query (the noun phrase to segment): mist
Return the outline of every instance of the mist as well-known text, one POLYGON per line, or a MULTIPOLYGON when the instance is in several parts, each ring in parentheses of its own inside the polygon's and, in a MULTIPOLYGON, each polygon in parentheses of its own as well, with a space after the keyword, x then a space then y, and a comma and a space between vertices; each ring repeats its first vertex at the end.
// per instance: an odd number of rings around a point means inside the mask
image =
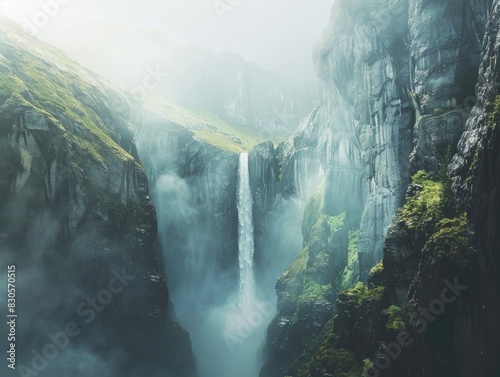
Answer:
MULTIPOLYGON (((311 49, 328 19, 332 1, 319 1, 312 5, 297 1, 243 1, 236 5, 221 1, 106 1, 29 1, 3 2, 0 13, 20 25, 26 33, 37 39, 54 45, 88 69, 85 73, 89 78, 100 75, 125 97, 107 89, 105 94, 111 118, 121 118, 133 134, 128 152, 137 157, 145 169, 157 219, 157 260, 147 271, 152 282, 166 280, 168 291, 163 295, 170 317, 188 331, 199 377, 257 377, 263 364, 267 329, 277 312, 276 280, 297 257, 303 245, 301 226, 304 209, 311 191, 286 194, 277 189, 280 178, 254 150, 257 145, 269 146, 275 155, 285 139, 293 134, 302 120, 317 103, 318 95, 311 49), (241 191, 242 153, 247 153, 245 195, 241 191), (268 169, 272 181, 262 180, 261 169, 268 169), (267 185, 274 187, 273 192, 262 194, 267 185)), ((30 276, 19 289, 35 286, 27 300, 42 297, 40 306, 26 319, 36 324, 35 328, 22 328, 22 336, 36 347, 44 347, 46 338, 34 339, 32 335, 56 332, 73 317, 80 302, 106 285, 106 267, 116 265, 107 250, 116 258, 124 240, 117 240, 116 244, 104 245, 105 255, 89 262, 99 270, 100 281, 94 282, 90 271, 80 271, 72 277, 48 278, 47 261, 27 260, 22 273, 30 276), (49 309, 59 308, 56 315, 43 315, 49 309)), ((117 335, 105 329, 116 318, 114 309, 134 312, 120 299, 115 307, 43 370, 45 374, 58 376, 117 375, 127 369, 127 375, 136 376, 127 352, 140 346, 110 348, 106 338, 117 335)), ((78 229, 79 239, 73 241, 72 252, 79 256, 69 266, 59 265, 60 270, 75 269, 81 258, 87 258, 93 235, 91 229, 78 229)), ((32 229, 38 248, 49 254, 54 245, 40 243, 41 234, 57 234, 59 228, 48 231, 46 227, 51 224, 50 214, 44 214, 32 229)), ((157 370, 144 361, 137 368, 137 375, 176 375, 175 367, 157 370)), ((317 175, 297 170, 296 175, 313 186, 317 185, 317 175)), ((140 289, 131 289, 124 300, 130 303, 141 296, 140 289)), ((121 131, 115 134, 120 143, 129 136, 121 131)), ((29 350, 23 354, 23 363, 30 364, 29 350)), ((123 259, 121 263, 131 265, 137 262, 123 259)), ((124 338, 137 336, 126 332, 124 338)), ((114 322, 120 334, 120 322, 114 322)))
MULTIPOLYGON (((299 1, 289 1, 281 0, 270 3, 263 0, 249 0, 234 2, 230 6, 228 1, 198 0, 172 0, 161 2, 150 0, 140 2, 132 1, 111 1, 101 2, 94 0, 85 1, 71 0, 60 6, 60 11, 45 25, 39 28, 39 37, 61 47, 72 40, 66 33, 86 29, 95 22, 100 22, 129 29, 154 30, 162 31, 173 41, 182 46, 198 45, 218 52, 231 51, 239 54, 265 68, 273 70, 293 80, 310 82, 316 80, 311 57, 311 48, 328 22, 332 0, 319 0, 312 4, 299 1)), ((41 9, 39 0, 4 1, 0 9, 2 13, 22 24, 27 20, 32 21, 35 14, 41 9)))
POLYGON ((151 180, 152 199, 157 208, 159 239, 164 255, 166 275, 176 320, 190 332, 199 375, 203 377, 258 376, 263 360, 264 345, 268 326, 275 316, 277 299, 274 287, 277 279, 297 256, 302 247, 301 224, 307 193, 285 199, 276 192, 270 196, 269 203, 274 202, 264 218, 257 203, 260 181, 255 168, 259 157, 250 152, 248 189, 252 199, 242 197, 241 177, 242 161, 240 154, 222 150, 196 139, 193 134, 175 124, 167 122, 154 113, 147 113, 142 122, 143 126, 136 131, 139 154, 151 180), (252 223, 251 235, 241 234, 245 221, 252 223), (245 247, 252 247, 252 256, 242 254, 245 247), (253 211, 247 217, 243 220, 242 211, 253 211), (244 247, 244 237, 252 243, 244 247), (244 283, 252 284, 245 288, 244 283), (249 261, 248 267, 242 266, 249 261))
MULTIPOLYGON (((86 252, 93 238, 89 233, 83 232, 73 242, 73 251, 76 255, 66 259, 61 255, 54 254, 56 240, 54 236, 59 230, 59 223, 50 211, 46 210, 32 218, 32 227, 24 237, 26 244, 13 247, 3 240, 0 243, 0 265, 5 266, 16 265, 16 327, 15 337, 13 341, 16 345, 16 371, 7 370, 6 376, 38 376, 83 377, 91 375, 120 375, 131 356, 124 347, 112 343, 113 333, 108 322, 113 316, 122 300, 135 300, 139 296, 135 287, 126 287, 119 293, 113 295, 107 305, 94 309, 89 300, 96 300, 97 295, 116 275, 117 271, 107 257, 97 256, 93 263, 101 266, 92 271, 82 267, 88 263, 86 252), (93 279, 102 272, 102 281, 93 279)), ((129 371, 131 376, 140 376, 149 367, 141 368, 141 362, 137 362, 129 371), (133 372, 137 367, 137 375, 133 372)), ((0 273, 1 287, 7 293, 7 269, 0 273)), ((4 325, 0 332, 2 339, 7 339, 8 329, 4 325)), ((2 307, 7 308, 6 294, 0 300, 2 307)), ((21 215, 24 210, 21 204, 14 212, 21 215)), ((155 371, 151 369, 150 376, 156 375, 155 371)), ((167 371, 160 375, 166 375, 167 371)))
POLYGON ((500 328, 490 320, 499 317, 498 292, 498 173, 500 0, 396 1, 338 0, 144 0, 7 0, 0 2, 0 292, 0 306, 5 309, 0 341, 8 349, 0 375, 28 377, 235 377, 266 377, 391 375, 499 375, 500 328))

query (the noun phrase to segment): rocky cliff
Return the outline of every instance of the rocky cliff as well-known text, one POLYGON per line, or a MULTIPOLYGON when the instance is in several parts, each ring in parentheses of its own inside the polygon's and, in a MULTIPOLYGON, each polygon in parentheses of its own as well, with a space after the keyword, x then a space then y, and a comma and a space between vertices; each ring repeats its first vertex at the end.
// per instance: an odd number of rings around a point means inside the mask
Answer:
MULTIPOLYGON (((355 0, 337 0, 328 26, 313 52, 320 85, 320 101, 291 137, 276 145, 268 141, 249 150, 249 171, 255 233, 255 271, 258 299, 267 299, 274 285, 278 297, 277 311, 268 328, 261 377, 302 376, 498 376, 498 230, 498 125, 500 121, 498 0, 355 0)), ((1 226, 0 242, 7 259, 17 256, 34 275, 30 283, 40 285, 25 299, 38 302, 39 312, 35 313, 36 347, 45 346, 44 330, 56 332, 58 324, 67 322, 81 295, 100 298, 111 269, 128 273, 134 282, 107 307, 85 334, 72 343, 69 361, 82 347, 98 374, 127 370, 132 373, 189 376, 195 373, 188 334, 176 324, 162 273, 163 259, 178 316, 194 333, 199 358, 224 360, 223 328, 219 328, 239 287, 237 185, 238 153, 249 149, 263 138, 251 139, 246 131, 281 131, 274 117, 293 102, 277 78, 243 62, 239 57, 188 50, 179 55, 182 68, 165 78, 164 97, 179 89, 186 105, 208 109, 209 115, 162 102, 143 110, 129 103, 120 93, 51 48, 23 37, 10 26, 2 35, 0 56, 1 226), (48 292, 57 288, 58 295, 69 298, 57 316, 41 315, 51 308, 48 292), (163 253, 156 253, 156 216, 163 253), (147 195, 157 204, 157 215, 147 195), (48 266, 58 264, 57 273, 48 266), (123 361, 131 353, 135 359, 123 361)), ((54 363, 54 374, 69 363, 54 363)), ((166 44, 158 35, 150 43, 166 44)))
POLYGON ((160 228, 160 237, 165 243, 165 254, 171 265, 167 270, 175 292, 180 295, 179 300, 190 300, 194 306, 201 300, 212 303, 223 299, 216 288, 211 290, 210 296, 199 297, 198 292, 203 289, 204 285, 222 274, 225 278, 219 291, 238 285, 238 215, 236 205, 236 191, 238 164, 238 154, 212 145, 205 141, 195 137, 193 133, 181 125, 165 119, 159 114, 152 111, 146 111, 142 122, 144 126, 137 131, 139 151, 151 181, 153 197, 159 208, 160 228))
MULTIPOLYGON (((495 195, 497 96, 497 49, 498 4, 491 1, 357 1, 337 1, 328 27, 315 48, 314 56, 321 89, 321 103, 306 117, 293 136, 277 145, 263 143, 250 150, 249 163, 255 233, 255 270, 261 295, 265 295, 278 271, 286 270, 277 280, 278 310, 268 329, 262 377, 301 376, 417 375, 422 376, 471 375, 475 365, 480 365, 481 376, 494 376, 498 367, 493 356, 498 348, 495 324, 490 334, 480 323, 492 322, 498 311, 496 288, 488 290, 483 287, 499 285, 496 273, 497 202, 495 195), (474 89, 479 80, 478 97, 474 89)), ((234 292, 238 280, 236 187, 238 159, 234 149, 201 137, 180 121, 150 112, 145 118, 152 127, 139 130, 139 151, 154 185, 153 194, 161 212, 167 258, 173 261, 169 274, 187 322, 198 323, 200 319, 188 317, 194 308, 226 299, 213 292, 234 292)))
POLYGON ((76 64, 56 49, 28 37, 6 21, 2 20, 0 30, 0 243, 2 262, 16 265, 18 277, 18 310, 23 319, 18 326, 18 368, 25 367, 24 373, 65 376, 112 375, 195 376, 195 369, 189 336, 172 318, 162 260, 156 248, 156 212, 149 198, 148 179, 138 157, 131 120, 127 111, 115 111, 112 105, 121 94, 98 77, 76 64), (53 334, 63 334, 69 323, 74 323, 76 335, 66 342, 53 334), (53 357, 54 344, 59 346, 58 357, 53 357), (45 361, 36 358, 37 351, 45 361))
POLYGON ((360 1, 337 1, 333 9, 331 22, 315 49, 315 60, 321 87, 321 103, 295 135, 277 149, 285 152, 280 163, 283 192, 300 192, 295 173, 286 170, 288 165, 301 170, 299 177, 317 177, 320 184, 305 210, 302 229, 305 247, 301 255, 277 281, 278 313, 268 329, 267 359, 260 376, 328 376, 391 375, 430 376, 473 375, 492 376, 498 374, 496 327, 479 326, 497 314, 498 306, 495 246, 497 227, 495 129, 498 88, 498 2, 486 1, 360 1), (442 309, 442 291, 454 295, 442 309), (474 88, 479 80, 477 99, 474 88), (361 282, 356 285, 358 271, 361 282), (305 165, 316 167, 310 171, 305 165))

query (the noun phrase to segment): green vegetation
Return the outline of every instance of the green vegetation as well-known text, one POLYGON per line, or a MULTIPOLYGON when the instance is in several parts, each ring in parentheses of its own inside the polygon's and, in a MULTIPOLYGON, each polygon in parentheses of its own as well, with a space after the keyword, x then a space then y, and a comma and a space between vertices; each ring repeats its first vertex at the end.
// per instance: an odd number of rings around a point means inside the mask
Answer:
MULTIPOLYGON (((67 139, 81 148, 87 150, 96 161, 104 161, 104 156, 110 153, 123 160, 128 160, 132 157, 116 143, 113 138, 114 131, 99 114, 109 114, 110 110, 102 106, 106 101, 104 95, 94 79, 78 65, 69 59, 59 51, 38 41, 29 40, 23 36, 16 29, 3 25, 8 29, 9 37, 2 41, 2 55, 0 55, 0 103, 7 104, 13 108, 22 105, 33 109, 43 115, 51 124, 64 132, 67 139)), ((10 111, 4 107, 3 111, 10 111)))
POLYGON ((303 227, 303 231, 308 232, 304 234, 304 239, 306 239, 309 244, 313 243, 326 236, 330 236, 344 229, 345 226, 346 212, 344 212, 339 215, 335 216, 331 216, 323 214, 319 218, 310 231, 308 227, 303 227), (324 233, 326 229, 327 234, 324 233))
POLYGON ((383 261, 381 261, 371 269, 368 275, 367 281, 368 281, 369 286, 372 286, 383 285, 385 280, 383 261))
POLYGON ((356 303, 356 306, 360 306, 366 301, 376 301, 381 300, 385 291, 385 287, 379 286, 372 288, 367 287, 364 283, 358 282, 354 287, 344 292, 344 294, 348 297, 350 301, 356 303))
POLYGON ((309 258, 309 251, 307 247, 302 250, 302 251, 299 256, 288 268, 285 272, 280 278, 281 280, 283 276, 296 276, 305 271, 307 267, 307 263, 309 258))
POLYGON ((433 250, 438 248, 441 256, 446 255, 452 257, 459 254, 459 259, 468 259, 468 255, 474 254, 474 250, 469 245, 467 234, 467 218, 465 213, 457 215, 453 205, 453 194, 449 182, 443 173, 439 174, 441 180, 432 177, 426 172, 420 171, 412 177, 413 183, 421 187, 420 191, 414 196, 409 198, 401 213, 402 218, 410 229, 415 229, 419 235, 427 235, 427 244, 423 251, 433 250), (428 247, 428 245, 434 245, 434 247, 428 247))
POLYGON ((302 365, 298 372, 297 377, 308 377, 312 375, 323 376, 330 374, 336 377, 358 377, 362 374, 363 366, 361 363, 357 362, 355 357, 354 352, 341 348, 336 348, 330 341, 325 341, 316 349, 313 355, 306 363, 302 365))
POLYGON ((369 360, 368 358, 363 360, 363 372, 361 376, 359 377, 365 377, 370 375, 368 374, 371 368, 373 368, 374 364, 374 363, 370 358, 369 360))
POLYGON ((475 249, 471 247, 467 236, 467 214, 463 213, 459 217, 451 219, 445 218, 440 221, 435 232, 430 238, 425 247, 423 252, 437 252, 437 256, 440 258, 445 258, 454 261, 463 267, 467 267, 472 265, 477 256, 475 249))
POLYGON ((325 295, 326 296, 332 293, 332 288, 331 284, 322 285, 316 282, 313 278, 307 277, 305 280, 304 288, 302 293, 299 297, 297 301, 298 305, 310 299, 317 300, 325 299, 325 295))
POLYGON ((493 105, 493 110, 489 118, 489 125, 493 130, 497 130, 500 124, 500 95, 497 95, 495 101, 493 105))
POLYGON ((321 333, 318 344, 313 348, 304 351, 292 366, 291 371, 293 375, 298 377, 321 376, 326 376, 331 375, 337 377, 360 377, 363 369, 362 363, 358 362, 353 352, 347 349, 341 348, 336 345, 336 336, 333 329, 334 325, 333 319, 326 323, 321 333))
MULTIPOLYGON (((304 377, 309 376, 324 376, 331 375, 337 377, 357 377, 364 376, 363 371, 367 371, 371 366, 371 361, 367 359, 362 362, 357 360, 353 351, 340 347, 338 335, 335 333, 334 324, 336 320, 333 318, 325 324, 319 337, 319 341, 314 347, 306 349, 294 363, 292 366, 293 375, 304 377)), ((363 313, 375 303, 380 306, 385 293, 385 288, 381 286, 370 288, 361 282, 359 282, 353 287, 343 292, 347 301, 346 303, 349 307, 352 315, 356 316, 356 313, 363 313)), ((397 328, 401 328, 400 318, 402 315, 394 308, 389 308, 390 313, 389 315, 392 320, 391 325, 397 328)))
POLYGON ((324 203, 325 182, 322 182, 317 188, 309 200, 305 208, 303 217, 302 226, 302 231, 304 240, 308 240, 311 234, 313 228, 318 221, 323 215, 324 203))
POLYGON ((407 228, 415 231, 414 235, 420 238, 424 247, 422 252, 436 254, 436 257, 454 261, 463 266, 472 263, 475 253, 474 249, 470 247, 467 235, 467 217, 465 213, 457 215, 453 201, 453 193, 448 179, 443 172, 433 176, 428 173, 421 171, 413 176, 413 183, 420 186, 419 192, 409 199, 400 214, 401 219, 405 222, 407 228))
POLYGON ((291 370, 294 376, 300 377, 319 376, 326 376, 331 375, 337 377, 360 377, 363 370, 363 363, 357 361, 354 352, 338 346, 336 342, 337 337, 333 330, 335 320, 331 319, 324 326, 319 338, 319 342, 312 348, 305 350, 297 359, 293 364, 291 370))
POLYGON ((471 182, 474 171, 475 171, 479 164, 479 154, 480 156, 479 150, 480 149, 476 148, 473 160, 469 167, 467 180, 469 183, 471 182))
POLYGON ((371 269, 368 276, 368 279, 370 279, 374 278, 379 275, 383 273, 384 269, 383 265, 383 261, 381 261, 371 269))
MULTIPOLYGON (((403 207, 400 214, 409 229, 413 229, 422 234, 426 232, 432 233, 439 221, 444 218, 456 216, 454 205, 453 193, 451 189, 451 183, 446 175, 443 167, 440 172, 436 174, 431 174, 424 171, 417 172, 412 178, 412 182, 414 186, 418 190, 414 196, 408 198, 407 202, 403 207)), ((442 166, 447 165, 443 162, 442 166)))
MULTIPOLYGON (((345 228, 346 212, 342 213, 336 216, 331 216, 323 213, 323 199, 324 185, 320 185, 308 203, 302 226, 304 238, 308 243, 299 256, 278 280, 278 285, 287 287, 284 292, 283 301, 287 301, 293 308, 293 315, 290 311, 290 325, 297 323, 299 310, 310 301, 319 301, 323 300, 333 302, 339 289, 338 283, 333 287, 330 277, 318 276, 317 274, 328 274, 328 270, 331 266, 331 257, 329 253, 317 246, 330 241, 331 237, 338 236, 340 232, 348 232, 345 228), (310 255, 310 248, 314 245, 315 255, 310 255)), ((350 270, 347 274, 350 287, 352 285, 351 280, 357 279, 357 242, 357 232, 352 232, 350 270)))
POLYGON ((388 316, 388 320, 386 324, 387 331, 388 330, 392 330, 398 333, 402 331, 404 331, 405 327, 403 315, 403 311, 400 307, 396 305, 393 305, 384 311, 388 316))
POLYGON ((409 198, 402 210, 402 217, 406 220, 407 224, 410 229, 420 229, 431 223, 436 223, 443 217, 441 209, 441 202, 443 190, 443 183, 437 180, 432 179, 430 174, 423 171, 418 171, 412 178, 413 184, 421 187, 421 190, 413 197, 409 198))
POLYGON ((321 220, 326 222, 329 225, 330 229, 330 233, 333 234, 345 227, 346 213, 347 212, 344 212, 336 216, 323 215, 321 220))
POLYGON ((211 112, 190 108, 186 108, 162 99, 157 99, 154 103, 150 105, 153 110, 159 114, 163 118, 171 122, 182 126, 193 132, 196 137, 222 149, 238 153, 250 150, 256 145, 262 142, 269 140, 275 142, 279 142, 286 135, 279 135, 277 136, 265 134, 257 134, 255 130, 249 126, 233 126, 219 118, 211 112))
MULTIPOLYGON (((25 89, 24 83, 17 77, 11 74, 3 74, 1 69, 0 72, 0 105, 6 100, 12 96, 17 94, 20 99, 19 93, 23 92, 25 89)), ((1 68, 1 62, 0 65, 1 68)))
POLYGON ((345 290, 350 288, 358 281, 359 277, 359 263, 358 252, 359 230, 353 230, 349 232, 348 258, 347 265, 342 274, 340 284, 340 289, 345 290))
POLYGON ((319 232, 319 228, 323 226, 324 223, 328 224, 329 228, 330 234, 334 234, 344 228, 347 214, 346 211, 336 216, 331 216, 323 213, 324 209, 324 195, 325 185, 323 181, 318 187, 309 200, 305 209, 302 224, 303 238, 309 242, 313 241, 314 234, 319 232))

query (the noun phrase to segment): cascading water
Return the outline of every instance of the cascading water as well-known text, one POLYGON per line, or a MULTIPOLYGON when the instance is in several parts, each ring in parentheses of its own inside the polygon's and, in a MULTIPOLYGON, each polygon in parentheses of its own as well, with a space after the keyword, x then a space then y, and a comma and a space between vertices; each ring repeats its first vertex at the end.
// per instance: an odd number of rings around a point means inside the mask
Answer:
MULTIPOLYGON (((184 247, 185 252, 180 255, 182 263, 170 265, 172 275, 181 277, 174 269, 181 268, 195 273, 186 273, 184 280, 175 282, 171 297, 182 325, 189 331, 200 377, 258 377, 262 362, 261 348, 264 343, 267 327, 275 314, 276 303, 273 287, 264 286, 255 280, 253 204, 249 170, 249 156, 247 152, 234 157, 231 166, 231 178, 236 180, 236 185, 231 181, 231 191, 223 191, 225 195, 236 197, 236 208, 230 207, 231 221, 235 210, 237 210, 238 232, 231 233, 234 248, 237 240, 238 250, 230 249, 231 257, 238 251, 238 263, 232 259, 231 270, 212 275, 208 273, 213 267, 211 263, 218 248, 205 247, 203 242, 219 235, 210 233, 202 220, 198 222, 197 213, 203 213, 203 209, 196 207, 196 202, 191 196, 197 189, 201 190, 206 181, 192 182, 188 183, 175 176, 167 176, 157 180, 158 186, 157 206, 160 210, 160 231, 168 259, 174 262, 178 256, 177 247, 184 247), (173 244, 171 240, 178 236, 183 236, 182 243, 173 244), (217 297, 216 301, 207 301, 206 296, 217 297), (236 278, 235 273, 239 271, 239 282, 236 278), (229 275, 231 284, 226 280, 229 275)), ((203 178, 212 182, 216 181, 212 176, 208 175, 203 178)))
POLYGON ((255 300, 255 283, 253 267, 254 251, 254 233, 252 207, 252 198, 250 184, 248 161, 248 153, 242 153, 239 158, 238 181, 238 191, 237 204, 239 224, 238 233, 240 279, 239 302, 239 308, 242 312, 246 312, 253 304, 255 300))

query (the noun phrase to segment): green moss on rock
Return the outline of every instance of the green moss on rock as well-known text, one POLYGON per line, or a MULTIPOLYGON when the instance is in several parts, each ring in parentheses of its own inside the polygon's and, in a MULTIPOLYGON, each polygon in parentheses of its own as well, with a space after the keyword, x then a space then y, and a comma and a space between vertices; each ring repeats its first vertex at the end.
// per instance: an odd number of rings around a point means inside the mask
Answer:
POLYGON ((442 219, 439 223, 436 232, 432 235, 424 248, 424 252, 437 254, 437 258, 445 258, 453 261, 460 266, 466 267, 472 265, 477 256, 475 249, 470 244, 467 234, 467 214, 463 213, 461 216, 451 219, 442 219))
POLYGON ((489 125, 493 130, 497 130, 500 124, 500 95, 497 95, 495 101, 493 105, 493 110, 489 118, 489 125))
POLYGON ((306 283, 305 281, 303 293, 299 296, 297 301, 299 305, 304 302, 308 300, 321 300, 326 299, 327 296, 331 295, 332 291, 331 284, 323 284, 325 285, 320 284, 312 278, 306 278, 306 283))
POLYGON ((330 320, 324 327, 322 331, 317 345, 303 352, 292 366, 291 371, 293 376, 300 377, 322 377, 326 376, 341 377, 360 377, 363 370, 363 364, 356 359, 354 352, 338 346, 336 342, 336 336, 333 330, 333 325, 334 321, 330 320))
POLYGON ((443 190, 443 183, 435 179, 428 173, 424 171, 418 171, 412 178, 413 187, 421 188, 415 196, 409 198, 402 210, 402 216, 410 229, 423 229, 426 225, 435 223, 442 218, 441 206, 441 202, 443 190))
POLYGON ((381 261, 371 269, 368 275, 367 279, 369 287, 379 286, 384 285, 385 279, 385 273, 384 268, 383 261, 381 261))
POLYGON ((290 275, 296 276, 297 275, 305 271, 309 257, 309 252, 307 247, 302 250, 302 251, 299 256, 285 272, 280 278, 281 279, 282 279, 290 275))
POLYGON ((345 290, 350 288, 358 282, 359 278, 359 263, 358 252, 359 230, 350 230, 349 233, 348 256, 347 264, 343 271, 341 275, 338 283, 340 287, 340 290, 345 290))
POLYGON ((329 343, 326 342, 320 345, 310 360, 301 367, 298 372, 297 377, 304 377, 315 376, 320 377, 324 376, 343 377, 359 377, 363 369, 363 365, 356 361, 354 353, 348 350, 341 348, 340 349, 329 343))
POLYGON ((302 226, 302 232, 304 240, 308 240, 315 225, 318 221, 323 215, 324 205, 324 196, 325 186, 324 182, 320 184, 314 193, 309 200, 305 208, 303 217, 302 226))
POLYGON ((9 28, 9 38, 2 39, 2 55, 0 55, 0 106, 4 104, 3 112, 11 111, 20 105, 34 110, 41 114, 56 127, 64 131, 68 140, 89 151, 96 160, 105 161, 105 157, 111 152, 115 156, 123 160, 131 160, 130 154, 118 145, 115 139, 114 131, 108 121, 112 111, 104 105, 107 101, 106 97, 96 80, 87 72, 56 49, 37 41, 27 39, 17 29, 9 28))
POLYGON ((350 302, 355 303, 358 307, 362 305, 365 301, 380 301, 385 293, 385 287, 381 286, 370 288, 363 283, 359 281, 354 287, 342 293, 348 298, 350 302))
POLYGON ((392 305, 387 309, 383 312, 388 316, 388 319, 386 325, 387 330, 391 330, 397 333, 404 331, 405 327, 404 320, 404 315, 403 311, 400 307, 396 305, 392 305))

